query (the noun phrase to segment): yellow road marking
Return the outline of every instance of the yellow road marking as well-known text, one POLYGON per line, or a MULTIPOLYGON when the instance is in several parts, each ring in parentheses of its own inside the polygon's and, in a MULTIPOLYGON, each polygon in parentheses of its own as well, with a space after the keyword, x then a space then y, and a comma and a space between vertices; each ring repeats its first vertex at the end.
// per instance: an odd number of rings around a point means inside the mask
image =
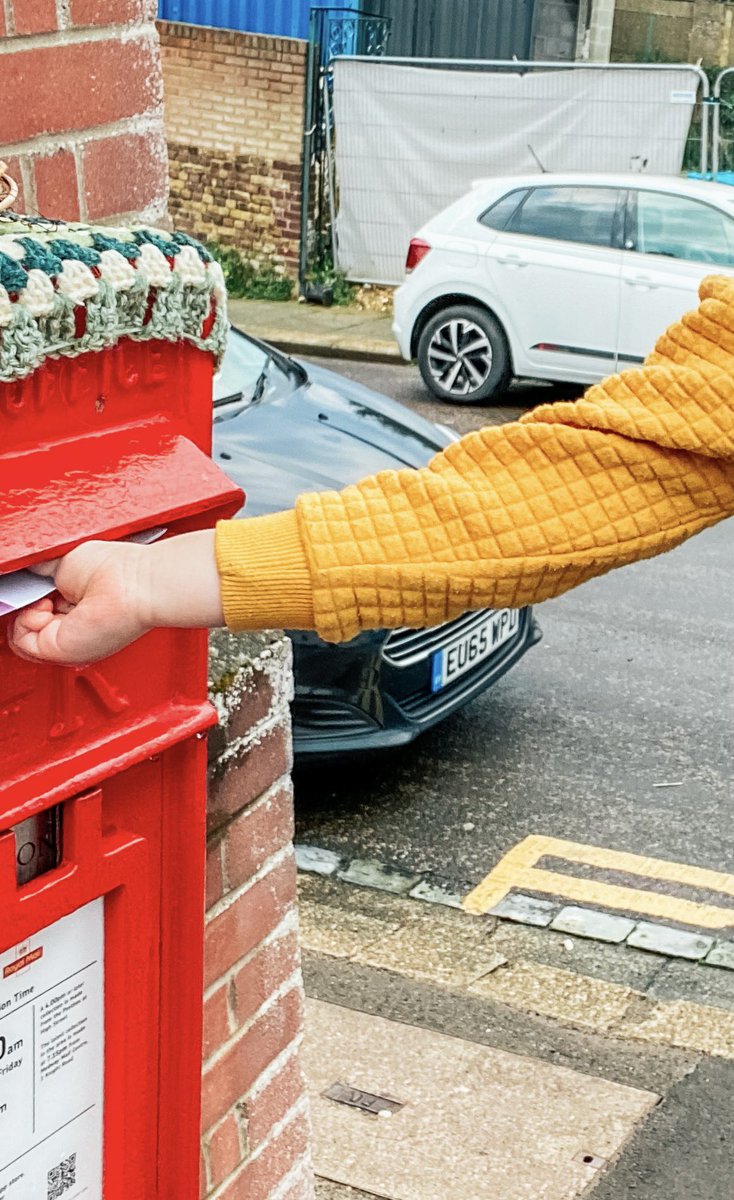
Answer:
POLYGON ((734 908, 694 902, 673 896, 563 874, 538 868, 537 861, 547 856, 604 869, 611 869, 644 878, 702 888, 734 898, 734 876, 689 865, 534 835, 526 838, 510 850, 484 880, 465 897, 462 907, 470 913, 482 914, 493 908, 514 888, 555 895, 591 906, 617 909, 711 929, 721 929, 734 926, 734 908))

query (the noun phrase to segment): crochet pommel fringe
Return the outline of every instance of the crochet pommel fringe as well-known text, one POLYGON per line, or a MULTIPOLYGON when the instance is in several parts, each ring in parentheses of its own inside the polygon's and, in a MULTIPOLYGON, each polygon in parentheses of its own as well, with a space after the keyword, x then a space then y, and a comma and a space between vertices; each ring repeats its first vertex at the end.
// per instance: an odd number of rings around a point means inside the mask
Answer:
POLYGON ((96 228, 0 213, 0 383, 26 378, 49 357, 72 356, 113 346, 124 336, 139 340, 185 341, 212 353, 218 363, 223 355, 228 329, 225 282, 220 266, 203 246, 183 233, 171 234, 144 226, 125 228, 96 228))

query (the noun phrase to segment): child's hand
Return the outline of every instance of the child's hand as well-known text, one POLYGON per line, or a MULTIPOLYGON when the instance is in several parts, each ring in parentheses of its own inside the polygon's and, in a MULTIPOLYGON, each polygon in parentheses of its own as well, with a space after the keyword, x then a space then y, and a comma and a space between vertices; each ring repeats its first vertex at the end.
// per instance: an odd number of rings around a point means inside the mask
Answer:
POLYGON ((62 558, 35 569, 40 573, 53 577, 59 594, 45 598, 22 610, 15 619, 10 634, 10 644, 15 653, 27 659, 73 665, 83 665, 115 653, 152 627, 146 557, 146 547, 124 543, 90 542, 80 546, 62 558))
POLYGON ((173 537, 153 545, 113 542, 87 542, 58 560, 35 569, 54 578, 58 594, 41 600, 18 613, 9 635, 11 649, 22 658, 68 665, 85 665, 114 654, 152 628, 162 626, 203 628, 223 624, 220 585, 215 559, 213 530, 173 537))

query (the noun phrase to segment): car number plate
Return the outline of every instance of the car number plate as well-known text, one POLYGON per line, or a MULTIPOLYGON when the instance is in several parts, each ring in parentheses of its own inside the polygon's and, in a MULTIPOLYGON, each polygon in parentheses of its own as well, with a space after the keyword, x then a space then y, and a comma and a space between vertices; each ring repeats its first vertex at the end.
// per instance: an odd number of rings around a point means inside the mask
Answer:
POLYGON ((492 613, 480 624, 433 655, 431 690, 437 692, 491 656, 504 644, 514 636, 519 627, 520 614, 518 610, 504 609, 492 613))

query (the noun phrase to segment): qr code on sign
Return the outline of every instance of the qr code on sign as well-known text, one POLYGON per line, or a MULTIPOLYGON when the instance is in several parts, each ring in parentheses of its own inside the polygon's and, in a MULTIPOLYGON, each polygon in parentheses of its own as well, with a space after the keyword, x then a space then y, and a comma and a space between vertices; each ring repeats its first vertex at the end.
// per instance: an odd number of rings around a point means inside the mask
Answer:
POLYGON ((76 1183, 76 1152, 48 1171, 48 1183, 47 1200, 57 1200, 76 1183))

